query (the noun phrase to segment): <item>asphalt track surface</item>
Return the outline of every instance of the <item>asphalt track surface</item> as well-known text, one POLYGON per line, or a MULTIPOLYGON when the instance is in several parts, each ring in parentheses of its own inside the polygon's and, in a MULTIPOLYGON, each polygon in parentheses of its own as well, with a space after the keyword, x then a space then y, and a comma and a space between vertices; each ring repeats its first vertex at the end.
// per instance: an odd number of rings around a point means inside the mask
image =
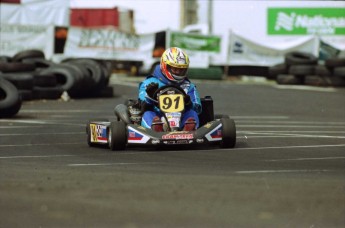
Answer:
POLYGON ((136 97, 136 83, 129 82, 117 86, 118 80, 112 80, 117 97, 63 101, 39 101, 26 102, 15 119, 0 119, 0 227, 207 227, 345 227, 345 89, 302 87, 280 87, 273 84, 245 84, 226 81, 218 82, 196 81, 201 96, 210 95, 214 98, 215 113, 229 114, 235 121, 237 128, 237 143, 235 149, 220 149, 216 147, 193 149, 170 149, 162 151, 153 149, 131 148, 121 153, 114 153, 105 148, 89 148, 86 142, 85 124, 88 119, 102 117, 113 119, 113 106, 131 97, 136 97))

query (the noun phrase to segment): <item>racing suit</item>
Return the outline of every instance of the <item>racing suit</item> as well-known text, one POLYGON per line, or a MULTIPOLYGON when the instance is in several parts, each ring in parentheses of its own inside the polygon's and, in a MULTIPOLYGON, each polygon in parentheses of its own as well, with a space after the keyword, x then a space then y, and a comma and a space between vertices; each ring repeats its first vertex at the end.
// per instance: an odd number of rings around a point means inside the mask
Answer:
MULTIPOLYGON (((196 128, 200 127, 199 126, 199 121, 198 114, 200 114, 202 110, 201 101, 197 90, 195 85, 188 80, 190 79, 184 79, 181 83, 177 84, 184 90, 186 94, 190 96, 191 103, 190 107, 186 108, 182 116, 180 129, 182 129, 187 119, 191 117, 195 118, 196 124, 196 128)), ((163 86, 174 84, 171 82, 161 73, 160 65, 157 65, 154 70, 152 75, 148 76, 144 81, 139 84, 139 101, 147 103, 147 104, 152 105, 153 103, 149 96, 147 94, 146 90, 147 86, 151 83, 157 83, 159 88, 163 86)), ((161 118, 162 114, 156 106, 153 110, 145 111, 142 117, 141 126, 148 128, 151 128, 152 122, 154 117, 157 116, 161 118)))

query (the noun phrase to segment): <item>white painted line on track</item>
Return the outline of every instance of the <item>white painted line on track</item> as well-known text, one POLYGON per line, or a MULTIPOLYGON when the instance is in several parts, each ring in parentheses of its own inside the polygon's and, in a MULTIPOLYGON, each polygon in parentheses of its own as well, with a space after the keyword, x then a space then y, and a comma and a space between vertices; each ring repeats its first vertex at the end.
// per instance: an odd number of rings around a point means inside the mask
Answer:
POLYGON ((264 119, 290 119, 290 117, 288 116, 232 116, 230 115, 231 118, 236 119, 261 119, 259 120, 264 119))
POLYGON ((318 157, 316 158, 302 158, 286 159, 279 159, 265 160, 271 162, 290 161, 302 161, 319 160, 336 160, 345 159, 345 157, 318 157))
POLYGON ((255 170, 251 171, 237 171, 234 173, 241 174, 258 174, 277 173, 303 173, 320 172, 332 172, 332 170, 255 170))
POLYGON ((69 164, 66 166, 77 167, 94 166, 114 166, 121 165, 119 166, 126 165, 138 165, 155 164, 161 164, 163 163, 151 162, 144 162, 140 163, 93 163, 77 164, 69 164))
MULTIPOLYGON (((197 150, 197 152, 202 152, 214 150, 212 151, 229 151, 234 152, 238 151, 251 150, 260 150, 283 149, 289 149, 308 148, 324 148, 341 147, 345 147, 345 144, 334 144, 332 145, 314 145, 294 146, 287 146, 267 147, 263 147, 243 148, 212 148, 209 150, 197 150)), ((145 154, 158 153, 156 152, 151 151, 149 152, 145 152, 141 151, 139 152, 127 152, 123 153, 124 155, 129 154, 145 154)), ((173 152, 171 153, 181 152, 192 151, 190 150, 173 150, 175 151, 170 150, 168 151, 164 151, 164 153, 166 153, 173 152)), ((281 150, 277 151, 280 152, 280 151, 281 150)))
POLYGON ((326 92, 335 92, 338 90, 334 88, 325 88, 309 86, 295 85, 275 85, 272 87, 279 89, 291 89, 298 90, 309 91, 326 92))
POLYGON ((0 122, 4 122, 9 123, 7 122, 16 123, 22 123, 37 124, 45 124, 49 123, 47 121, 33 120, 18 120, 12 119, 14 120, 0 120, 0 122))
POLYGON ((25 128, 44 128, 47 126, 34 126, 30 125, 32 126, 0 126, 0 129, 7 129, 22 128, 20 129, 25 128))
POLYGON ((9 123, 7 122, 15 123, 19 123, 36 124, 53 125, 63 125, 80 126, 85 126, 85 124, 81 124, 67 123, 58 122, 50 121, 31 120, 0 120, 0 122, 4 122, 9 123))
MULTIPOLYGON (((245 148, 241 148, 221 149, 221 148, 206 150, 199 150, 196 152, 201 152, 213 150, 216 151, 234 151, 232 152, 247 150, 259 150, 284 149, 288 149, 309 148, 324 148, 341 147, 345 147, 345 144, 336 144, 334 145, 315 145, 297 146, 293 146, 271 147, 263 147, 245 148)), ((77 142, 79 143, 66 143, 44 144, 33 144, 11 145, 0 145, 0 147, 15 147, 34 146, 42 146, 63 145, 70 145, 83 144, 85 143, 81 143, 77 142)), ((126 152, 122 153, 122 155, 126 155, 149 154, 155 154, 158 152, 156 151, 151 151, 147 152, 141 151, 139 152, 126 152)), ((25 158, 35 158, 35 156, 25 155, 27 156, 12 156, 0 157, 0 158, 4 159, 25 158)), ((164 153, 171 153, 191 151, 192 150, 177 150, 173 151, 169 150, 170 151, 164 151, 164 153)), ((81 156, 79 155, 48 155, 45 157, 71 156, 81 156)), ((106 148, 105 151, 107 150, 106 148)))
POLYGON ((245 138, 246 139, 256 139, 273 138, 322 138, 339 139, 345 139, 345 137, 341 137, 329 136, 325 137, 311 136, 302 136, 294 135, 296 136, 290 135, 292 136, 275 135, 268 135, 270 136, 264 135, 266 136, 247 136, 237 137, 237 139, 241 138, 241 139, 245 138))
POLYGON ((241 148, 223 149, 217 149, 220 150, 228 150, 232 151, 243 150, 254 150, 271 149, 288 149, 305 148, 320 148, 337 147, 345 147, 345 144, 335 144, 331 145, 313 145, 295 146, 284 146, 268 147, 264 147, 246 148, 241 148))
POLYGON ((46 143, 30 144, 12 144, 4 145, 0 145, 0 147, 19 147, 36 146, 46 146, 63 145, 73 145, 80 144, 84 144, 86 143, 76 142, 73 142, 69 143, 46 143))
POLYGON ((251 135, 260 135, 258 136, 246 136, 249 138, 253 138, 270 137, 290 137, 307 138, 334 138, 341 139, 345 138, 345 136, 339 136, 321 135, 314 135, 296 134, 289 134, 265 133, 261 133, 251 132, 247 132, 244 134, 251 135), (261 136, 264 135, 266 136, 261 136))
POLYGON ((118 84, 119 85, 123 85, 136 88, 138 87, 139 82, 126 82, 124 81, 120 82, 116 81, 114 82, 110 81, 109 83, 110 85, 114 85, 118 84))
POLYGON ((29 156, 31 155, 27 155, 25 156, 1 156, 0 159, 12 159, 29 158, 49 158, 64 157, 68 157, 79 156, 77 155, 35 155, 29 156))
POLYGON ((82 110, 66 110, 56 109, 52 110, 52 109, 47 110, 43 110, 35 109, 34 110, 28 109, 24 109, 19 111, 22 113, 22 112, 25 113, 91 113, 95 112, 98 113, 102 113, 105 111, 97 110, 90 110, 86 109, 82 110))
POLYGON ((242 133, 244 134, 248 132, 251 133, 323 133, 340 134, 345 134, 345 131, 298 131, 294 130, 278 131, 272 131, 268 130, 270 131, 237 131, 237 133, 242 133))

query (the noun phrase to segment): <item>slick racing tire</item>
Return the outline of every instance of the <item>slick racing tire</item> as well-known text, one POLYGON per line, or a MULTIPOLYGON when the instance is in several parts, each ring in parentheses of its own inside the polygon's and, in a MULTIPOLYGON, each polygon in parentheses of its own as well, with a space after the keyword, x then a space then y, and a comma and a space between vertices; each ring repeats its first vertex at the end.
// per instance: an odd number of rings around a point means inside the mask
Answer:
POLYGON ((218 119, 225 118, 229 119, 230 117, 228 115, 222 114, 215 114, 214 117, 214 119, 218 119))
POLYGON ((22 102, 21 98, 16 87, 10 82, 0 77, 0 118, 8 118, 13 116, 17 114, 21 108, 22 102))
POLYGON ((36 68, 47 68, 51 66, 56 65, 55 63, 49 60, 47 60, 43 58, 29 58, 27 59, 23 59, 21 62, 23 63, 34 64, 36 68))
POLYGON ((108 137, 108 142, 109 146, 112 151, 117 151, 124 150, 126 147, 127 139, 127 135, 126 124, 122 121, 113 121, 115 122, 111 122, 111 124, 109 128, 108 137))
POLYGON ((76 81, 77 81, 75 72, 70 70, 65 67, 58 65, 56 65, 42 70, 37 73, 37 75, 54 75, 56 78, 57 84, 62 87, 63 92, 64 91, 68 91, 69 92, 74 89, 77 85, 76 81))
POLYGON ((30 101, 34 99, 33 91, 31 90, 25 90, 19 89, 18 91, 20 96, 23 102, 24 101, 30 101))
POLYGON ((315 69, 314 65, 292 65, 289 69, 289 74, 294 75, 313 75, 315 71, 315 69))
POLYGON ((342 58, 335 57, 325 60, 325 66, 329 68, 332 68, 345 66, 345 58, 342 58))
POLYGON ((330 77, 332 75, 332 71, 330 69, 323 65, 318 65, 316 66, 315 67, 315 75, 322 76, 330 77))
POLYGON ((41 75, 39 74, 35 74, 33 75, 34 79, 34 86, 43 87, 54 87, 58 86, 58 82, 57 77, 53 74, 45 74, 41 75))
POLYGON ((87 142, 87 144, 91 147, 95 146, 96 145, 91 142, 91 138, 90 123, 95 122, 109 122, 109 120, 108 119, 104 119, 100 118, 101 119, 93 119, 88 121, 86 125, 87 142))
POLYGON ((222 128, 222 139, 220 143, 220 147, 225 148, 234 148, 236 143, 236 128, 234 120, 233 120, 229 118, 221 118, 222 128))
POLYGON ((279 64, 269 67, 268 70, 268 79, 276 79, 277 75, 283 74, 287 74, 288 72, 288 65, 284 63, 280 64, 279 64))
POLYGON ((31 63, 13 62, 0 62, 0 72, 7 73, 24 72, 30 72, 35 70, 36 69, 35 65, 31 63))
POLYGON ((101 65, 97 63, 97 61, 90 59, 73 59, 67 62, 70 64, 72 64, 78 66, 82 69, 89 73, 88 77, 90 77, 91 82, 92 80, 93 90, 99 90, 105 87, 106 85, 106 79, 103 71, 101 65))
POLYGON ((278 75, 276 80, 277 84, 282 85, 300 85, 304 84, 304 77, 302 76, 291 75, 287 74, 289 75, 278 75))
POLYGON ((7 63, 12 61, 12 57, 4 55, 0 55, 0 64, 2 62, 3 63, 7 63))
POLYGON ((35 99, 59 99, 63 93, 65 91, 61 88, 63 87, 34 87, 32 91, 33 91, 34 100, 35 99))
POLYGON ((27 50, 21 51, 15 54, 12 59, 13 62, 20 62, 25 59, 34 58, 40 58, 44 59, 45 57, 45 56, 44 52, 40 50, 33 49, 31 50, 27 50))
POLYGON ((341 67, 337 67, 333 69, 335 70, 333 72, 335 76, 345 78, 345 66, 341 67))
POLYGON ((294 52, 290 52, 285 55, 285 63, 290 66, 293 65, 316 65, 318 61, 318 59, 312 54, 304 52, 296 51, 292 51, 294 52))
POLYGON ((33 75, 30 73, 11 73, 1 74, 0 72, 0 79, 1 77, 3 78, 10 82, 19 90, 32 90, 33 88, 33 75))

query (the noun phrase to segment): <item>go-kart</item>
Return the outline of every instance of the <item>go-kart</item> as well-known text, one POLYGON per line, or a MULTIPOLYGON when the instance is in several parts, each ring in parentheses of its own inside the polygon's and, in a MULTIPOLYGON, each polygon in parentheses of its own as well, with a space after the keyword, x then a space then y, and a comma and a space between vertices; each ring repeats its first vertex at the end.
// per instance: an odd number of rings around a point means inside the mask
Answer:
POLYGON ((231 148, 235 147, 236 141, 236 129, 235 122, 228 115, 214 115, 212 98, 208 96, 201 98, 202 111, 199 116, 200 126, 198 129, 191 131, 182 131, 179 127, 182 115, 185 109, 185 99, 186 93, 179 87, 169 85, 158 88, 153 96, 155 105, 163 114, 164 128, 165 132, 157 132, 151 129, 140 126, 141 114, 146 109, 154 107, 143 107, 141 111, 134 114, 128 110, 138 101, 134 99, 129 99, 126 104, 120 104, 115 107, 114 111, 116 118, 113 122, 106 119, 95 119, 88 121, 86 128, 88 146, 94 146, 101 145, 109 147, 112 151, 120 151, 125 149, 130 146, 157 146, 190 145, 210 145, 219 144, 220 147, 227 148, 231 148))

